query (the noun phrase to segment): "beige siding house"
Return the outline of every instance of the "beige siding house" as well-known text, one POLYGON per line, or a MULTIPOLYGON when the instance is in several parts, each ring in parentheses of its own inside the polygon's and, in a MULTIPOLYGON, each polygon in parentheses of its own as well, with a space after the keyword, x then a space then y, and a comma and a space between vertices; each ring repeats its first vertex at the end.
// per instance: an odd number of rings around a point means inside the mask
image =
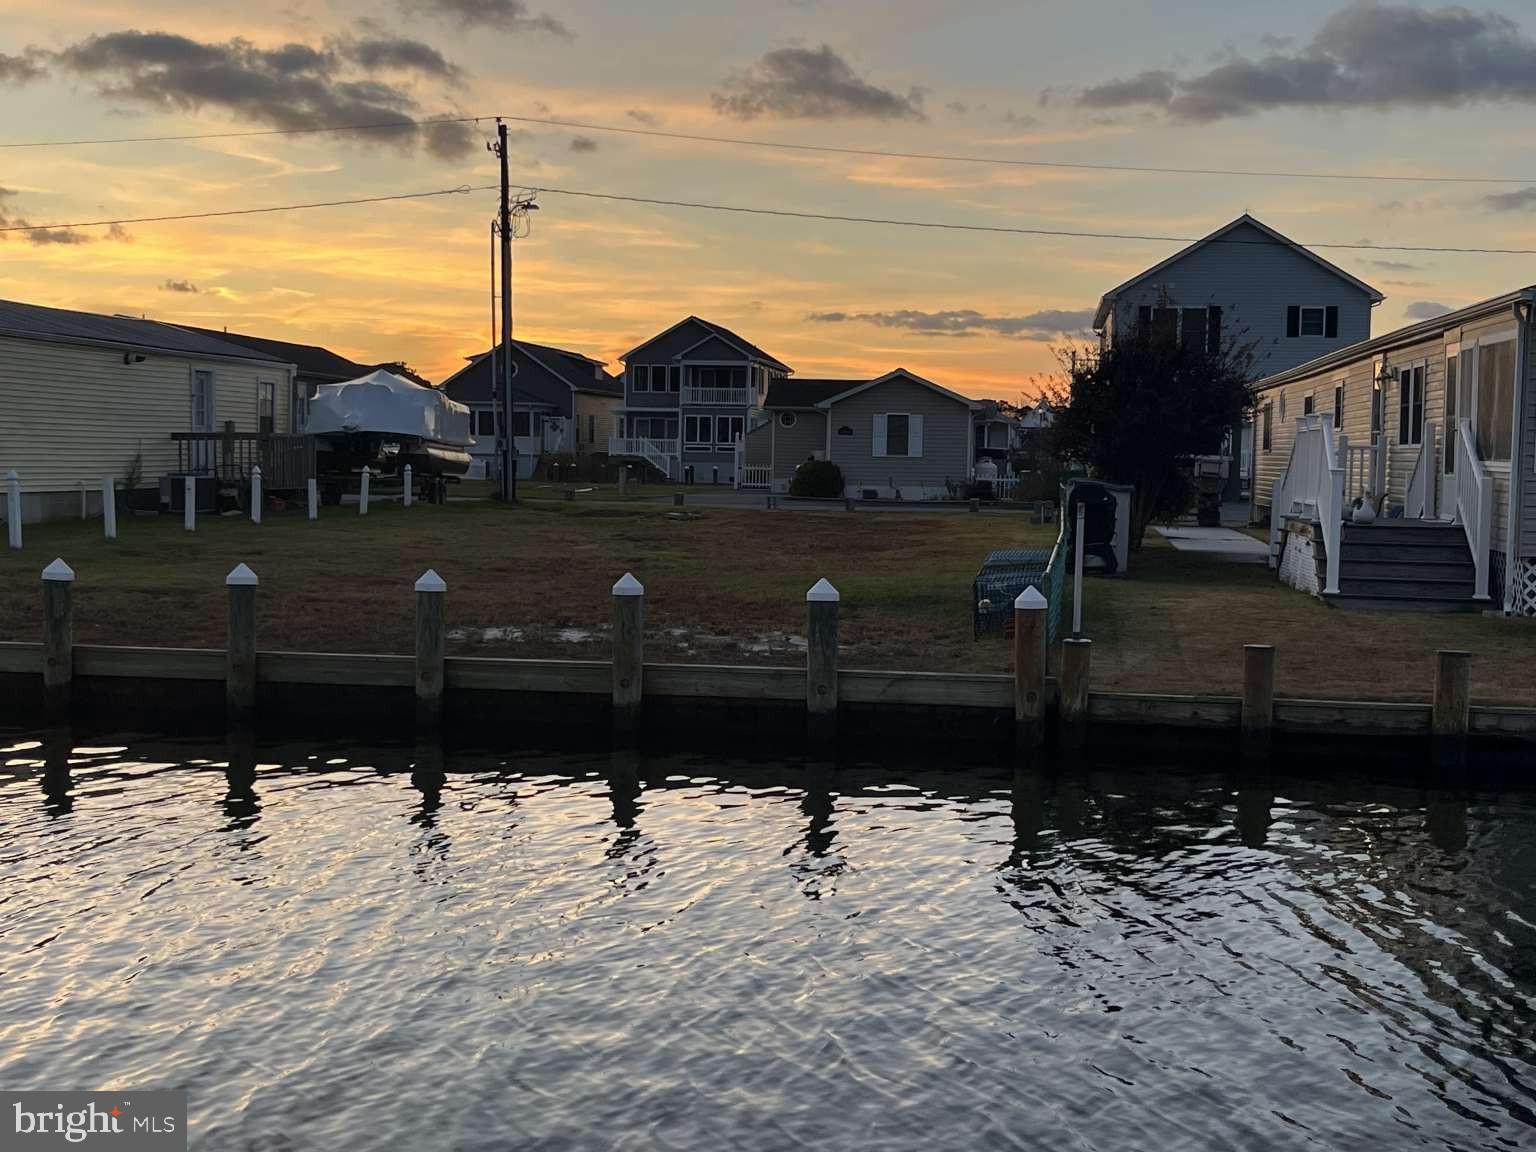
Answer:
POLYGON ((135 471, 143 488, 157 487, 160 476, 178 469, 178 450, 171 433, 221 430, 232 421, 236 432, 291 431, 292 366, 261 354, 165 324, 0 301, 0 462, 0 476, 14 470, 21 481, 23 521, 80 515, 82 487, 89 514, 100 514, 102 480, 110 475, 120 484, 135 471))
POLYGON ((1255 387, 1255 520, 1277 525, 1307 502, 1278 495, 1299 475, 1301 455, 1312 438, 1344 473, 1344 502, 1349 513, 1358 499, 1379 509, 1378 525, 1462 525, 1471 561, 1486 578, 1491 605, 1536 614, 1536 355, 1530 331, 1536 288, 1526 288, 1352 346, 1260 381, 1255 387), (1486 502, 1478 491, 1486 479, 1486 502))
POLYGON ((798 465, 810 459, 828 459, 841 467, 847 495, 912 500, 941 498, 961 491, 973 476, 975 415, 982 405, 901 368, 873 380, 819 380, 784 378, 770 383, 763 407, 763 418, 748 435, 744 454, 745 464, 767 468, 768 482, 775 491, 785 491, 798 465))

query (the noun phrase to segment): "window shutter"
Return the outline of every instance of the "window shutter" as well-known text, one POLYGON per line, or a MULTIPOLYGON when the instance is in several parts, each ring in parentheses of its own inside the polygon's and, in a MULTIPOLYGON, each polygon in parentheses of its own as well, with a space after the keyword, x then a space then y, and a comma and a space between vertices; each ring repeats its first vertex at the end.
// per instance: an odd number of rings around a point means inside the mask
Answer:
POLYGON ((1221 326, 1222 322, 1222 308, 1218 306, 1210 306, 1207 310, 1206 349, 1209 354, 1216 355, 1220 353, 1222 340, 1221 326))
POLYGON ((1338 332, 1339 310, 1337 306, 1327 306, 1325 310, 1325 337, 1330 338, 1337 338, 1338 332))
POLYGON ((1150 331, 1152 316, 1152 309, 1150 305, 1139 306, 1137 313, 1137 322, 1144 332, 1150 331))
POLYGON ((909 456, 915 458, 923 456, 923 416, 919 414, 911 414, 909 418, 909 456))
POLYGON ((873 418, 873 432, 872 455, 876 457, 885 457, 887 453, 887 417, 883 414, 876 414, 873 418))
POLYGON ((1288 306, 1287 315, 1287 338, 1297 338, 1300 334, 1300 305, 1288 306))

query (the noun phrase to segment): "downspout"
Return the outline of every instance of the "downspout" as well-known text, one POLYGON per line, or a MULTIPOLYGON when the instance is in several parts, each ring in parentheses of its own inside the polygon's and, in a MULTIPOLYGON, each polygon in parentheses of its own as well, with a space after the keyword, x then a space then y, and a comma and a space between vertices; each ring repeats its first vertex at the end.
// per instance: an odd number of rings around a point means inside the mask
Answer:
POLYGON ((1529 330, 1533 306, 1532 298, 1528 296, 1514 302, 1513 309, 1517 324, 1515 389, 1514 387, 1509 506, 1509 514, 1507 518, 1504 584, 1504 612, 1506 616, 1514 615, 1518 608, 1521 573, 1519 548, 1522 524, 1522 466, 1523 462, 1522 421, 1529 385, 1529 330))

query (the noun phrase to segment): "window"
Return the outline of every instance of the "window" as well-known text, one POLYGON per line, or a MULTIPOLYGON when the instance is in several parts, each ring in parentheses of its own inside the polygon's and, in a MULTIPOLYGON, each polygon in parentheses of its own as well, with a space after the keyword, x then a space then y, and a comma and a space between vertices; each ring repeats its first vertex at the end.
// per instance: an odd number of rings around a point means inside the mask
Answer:
POLYGON ((194 369, 192 375, 190 402, 190 425, 192 431, 212 431, 214 419, 214 374, 212 370, 194 369))
POLYGON ((717 416, 716 421, 716 443, 720 446, 732 446, 743 438, 744 426, 744 418, 739 416, 717 416))
POLYGON ((1206 350, 1209 354, 1216 355, 1221 352, 1222 340, 1222 307, 1213 305, 1207 308, 1206 335, 1206 350))
POLYGON ((1335 384, 1333 399, 1333 426, 1334 430, 1341 430, 1343 423, 1344 399, 1344 383, 1335 384))
POLYGON ((1222 323, 1222 308, 1218 306, 1185 308, 1140 306, 1137 311, 1137 329, 1160 339, 1178 340, 1185 346, 1204 350, 1211 354, 1219 353, 1221 345, 1222 323))
POLYGON ((649 366, 643 365, 630 366, 631 388, 632 392, 644 392, 649 391, 649 366))
POLYGON ((1273 445, 1273 422, 1274 406, 1272 402, 1264 404, 1262 414, 1262 449, 1266 452, 1272 451, 1273 445))
POLYGON ((745 390, 748 386, 747 368, 743 367, 736 368, 724 367, 702 367, 694 369, 695 386, 699 388, 722 389, 732 388, 745 390))
POLYGON ((1207 311, 1203 308, 1183 308, 1181 312, 1181 320, 1180 341, 1184 346, 1198 350, 1206 348, 1207 311))
POLYGON ((275 383, 268 381, 259 381, 257 385, 257 410, 258 432, 269 435, 275 431, 275 383))
POLYGON ((886 417, 886 456, 909 456, 910 416, 903 414, 891 414, 886 417))
POLYGON ((496 414, 493 408, 482 408, 474 412, 475 423, 474 433, 477 438, 496 438, 496 414))
POLYGON ((596 445, 596 422, 595 415, 589 413, 588 418, 588 444, 596 445))
POLYGON ((1424 411, 1424 366, 1400 369, 1398 373, 1399 395, 1399 416, 1398 445, 1417 445, 1421 443, 1424 411))
POLYGON ((294 376, 290 381, 290 416, 291 432, 302 433, 307 425, 310 395, 308 385, 294 376))
MULTIPOLYGON (((665 369, 667 376, 667 391, 675 393, 680 391, 681 376, 682 370, 680 365, 671 365, 665 369)), ((663 371, 659 367, 652 371, 663 371)))
POLYGON ((1307 337, 1337 338, 1338 333, 1338 308, 1334 306, 1309 306, 1291 305, 1287 312, 1287 334, 1288 338, 1307 337))
POLYGON ((1179 317, 1179 309, 1159 307, 1152 310, 1152 335, 1159 340, 1174 340, 1177 336, 1177 328, 1179 317))
POLYGON ((514 437, 530 437, 533 433, 532 413, 523 409, 515 409, 513 413, 514 437))
POLYGON ((791 411, 780 412, 778 419, 780 425, 786 429, 795 427, 797 420, 797 414, 791 411))
POLYGON ((1495 343, 1482 345, 1477 349, 1476 391, 1476 444, 1479 455, 1485 461, 1506 462, 1510 460, 1512 441, 1512 411, 1515 365, 1515 343, 1509 339, 1495 343))
POLYGON ((1303 415, 1312 415, 1315 411, 1315 399, 1314 394, 1309 392, 1303 395, 1303 415))
POLYGON ((695 448, 708 448, 712 446, 713 418, 709 416, 691 416, 684 417, 684 441, 687 446, 695 448))
POLYGON ((1286 423, 1287 415, 1287 399, 1285 391, 1282 389, 1280 393, 1279 402, 1279 418, 1282 424, 1286 423))
POLYGON ((676 417, 631 416, 629 420, 630 434, 633 438, 644 438, 656 440, 669 440, 677 438, 678 422, 676 417))
POLYGON ((923 416, 915 414, 890 413, 874 415, 873 422, 872 455, 876 457, 888 456, 917 458, 923 456, 923 416))
POLYGON ((1382 383, 1379 378, 1373 378, 1372 387, 1371 410, 1370 418, 1371 422, 1370 427, 1373 442, 1384 429, 1384 417, 1382 383))

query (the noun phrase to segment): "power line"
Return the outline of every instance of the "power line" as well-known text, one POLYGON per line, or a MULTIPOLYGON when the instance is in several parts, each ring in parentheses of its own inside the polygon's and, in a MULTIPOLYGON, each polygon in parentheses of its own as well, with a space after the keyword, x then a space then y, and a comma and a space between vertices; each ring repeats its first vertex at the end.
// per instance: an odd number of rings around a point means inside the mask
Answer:
MULTIPOLYGON (((540 185, 524 185, 528 192, 663 207, 828 222, 914 228, 932 230, 1058 238, 1192 244, 1206 238, 1145 233, 1125 233, 1025 227, 851 215, 665 199, 540 185)), ((0 233, 44 231, 229 217, 396 201, 498 190, 498 185, 463 185, 453 188, 325 201, 201 212, 59 223, 0 226, 0 233)), ((1536 249, 1327 242, 1297 244, 1310 249, 1423 253, 1427 254, 1536 255, 1536 249)), ((1281 241, 1265 239, 1216 238, 1209 243, 1251 246, 1281 246, 1281 241)))
MULTIPOLYGON (((1205 238, 1150 234, 1099 232, 930 221, 896 218, 859 216, 673 200, 560 188, 540 184, 531 188, 536 192, 648 205, 799 219, 957 231, 1084 239, 1164 242, 1190 244, 1205 238)), ((1356 243, 1298 243, 1299 247, 1337 250, 1494 255, 1536 255, 1536 249, 1492 248, 1356 243)), ((1218 238, 1211 243, 1260 246, 1279 246, 1281 242, 1269 239, 1253 240, 1218 238)))
MULTIPOLYGON (((1351 182, 1424 183, 1483 185, 1536 185, 1536 176, 1510 177, 1463 175, 1354 173, 1306 170, 1214 168, 1118 164, 1103 162, 1032 159, 975 154, 907 152, 681 132, 583 121, 501 114, 500 119, 523 124, 700 143, 851 156, 1032 168, 1188 176, 1215 176, 1268 179, 1300 179, 1351 182)), ((463 124, 498 119, 495 114, 417 119, 403 118, 380 122, 218 132, 0 142, 0 149, 39 149, 64 147, 189 141, 424 128, 439 124, 463 124)))
POLYGON ((347 206, 461 194, 483 189, 462 185, 454 188, 317 202, 221 210, 215 211, 61 223, 10 225, 0 227, 0 233, 48 231, 119 225, 190 220, 273 213, 321 208, 347 206))

